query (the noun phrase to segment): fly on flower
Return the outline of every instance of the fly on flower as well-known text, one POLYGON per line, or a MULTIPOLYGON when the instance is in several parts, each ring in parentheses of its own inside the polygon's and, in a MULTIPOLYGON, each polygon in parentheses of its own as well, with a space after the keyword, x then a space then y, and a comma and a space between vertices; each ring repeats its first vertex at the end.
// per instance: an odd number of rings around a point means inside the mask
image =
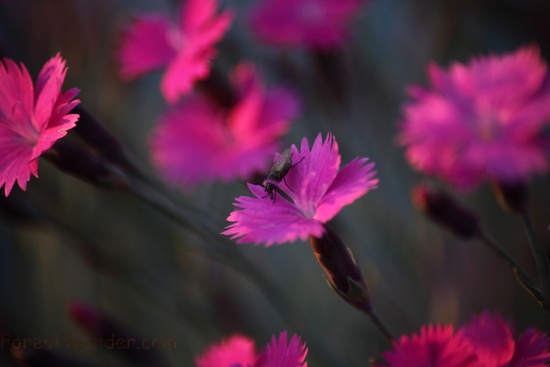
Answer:
POLYGON ((289 147, 277 158, 268 175, 266 180, 263 183, 263 185, 267 194, 264 197, 270 196, 271 200, 274 201, 276 196, 277 183, 284 181, 288 188, 292 191, 291 187, 286 183, 285 176, 288 174, 289 170, 301 162, 304 158, 300 159, 296 164, 293 164, 292 159, 292 151, 289 147))
MULTIPOLYGON (((319 238, 325 233, 324 223, 328 222, 345 206, 350 204, 369 191, 377 187, 378 180, 374 168, 374 163, 367 163, 368 158, 356 158, 340 169, 341 158, 338 152, 338 145, 333 135, 329 133, 324 140, 320 133, 311 147, 307 139, 303 138, 300 147, 292 145, 291 150, 293 157, 303 157, 306 163, 298 164, 286 178, 287 185, 274 186, 286 194, 272 203, 265 199, 266 186, 247 184, 253 196, 241 196, 236 198, 235 209, 227 219, 231 223, 222 234, 236 238, 238 243, 253 243, 270 245, 296 241, 298 239, 305 240, 312 236, 319 238)), ((295 166, 282 156, 275 165, 276 172, 282 173, 285 166, 289 169, 295 166)))

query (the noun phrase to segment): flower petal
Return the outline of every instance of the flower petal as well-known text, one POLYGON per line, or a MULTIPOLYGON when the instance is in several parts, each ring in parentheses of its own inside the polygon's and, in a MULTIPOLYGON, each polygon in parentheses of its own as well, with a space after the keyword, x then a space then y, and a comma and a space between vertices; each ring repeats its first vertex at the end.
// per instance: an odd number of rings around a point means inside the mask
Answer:
POLYGON ((546 367, 550 362, 550 339, 547 334, 539 331, 533 328, 526 330, 517 340, 514 355, 509 364, 510 367, 546 367))
POLYGON ((463 327, 460 331, 474 348, 479 360, 482 365, 493 366, 502 366, 508 363, 512 358, 514 354, 515 343, 512 336, 512 332, 510 326, 499 316, 485 312, 471 320, 469 324, 463 327))
POLYGON ((307 363, 305 360, 308 350, 307 348, 298 335, 294 334, 289 342, 287 342, 287 331, 282 331, 278 339, 272 336, 271 342, 261 354, 255 367, 307 367, 307 363))
POLYGON ((24 191, 31 175, 38 176, 38 158, 43 151, 51 147, 56 140, 65 135, 67 130, 75 126, 78 115, 74 114, 67 114, 79 101, 73 99, 78 92, 76 88, 60 96, 61 88, 66 72, 65 62, 58 53, 44 64, 34 88, 28 71, 23 65, 19 66, 9 59, 5 59, 0 64, 0 186, 5 185, 5 195, 9 194, 16 181, 24 191))
POLYGON ((223 116, 218 112, 204 99, 197 97, 182 102, 162 116, 151 136, 151 154, 154 163, 168 181, 190 188, 194 187, 197 183, 210 179, 216 175, 211 163, 219 152, 224 149, 225 139, 223 128, 223 116))
POLYGON ((195 358, 196 367, 210 367, 233 366, 252 366, 256 360, 255 345, 254 341, 244 336, 238 335, 234 335, 227 339, 216 345, 213 345, 209 348, 200 356, 195 358))
POLYGON ((165 65, 176 56, 175 40, 170 37, 176 37, 175 32, 170 20, 166 16, 158 14, 151 14, 134 19, 132 24, 123 32, 120 46, 117 52, 117 59, 119 63, 119 72, 122 78, 128 80, 135 78, 165 65))
POLYGON ((296 241, 298 239, 305 240, 310 236, 321 236, 324 230, 321 224, 314 220, 306 218, 300 210, 281 195, 277 195, 274 201, 267 197, 262 186, 248 184, 249 189, 255 196, 254 198, 244 196, 238 197, 234 205, 240 209, 233 211, 226 220, 233 222, 222 234, 231 236, 238 239, 237 243, 262 243, 266 246, 296 241))
POLYGON ((546 63, 541 59, 539 48, 530 46, 502 56, 491 55, 474 59, 467 64, 454 63, 446 71, 431 63, 427 72, 434 88, 426 89, 417 87, 411 92, 415 101, 406 105, 404 120, 399 138, 400 143, 406 146, 406 155, 412 166, 427 174, 439 176, 461 190, 472 189, 485 180, 496 180, 514 183, 527 181, 530 175, 547 172, 550 167, 547 157, 547 145, 543 130, 550 122, 550 77, 546 63))
POLYGON ((395 350, 383 353, 383 357, 388 363, 387 367, 423 367, 427 366, 436 367, 480 367, 477 363, 475 355, 468 343, 462 336, 454 334, 452 326, 430 325, 421 328, 420 333, 410 336, 403 336, 395 344, 395 350))
POLYGON ((14 61, 5 58, 0 63, 0 123, 30 140, 36 137, 36 131, 31 119, 34 109, 34 89, 31 78, 28 71, 24 65, 17 65, 14 61))
POLYGON ((338 173, 335 179, 319 203, 314 218, 320 222, 325 223, 331 219, 345 206, 350 204, 363 195, 372 189, 376 188, 379 180, 374 178, 376 171, 373 171, 374 163, 365 165, 367 158, 355 158, 342 169, 338 173))
POLYGON ((288 185, 282 185, 281 189, 285 191, 294 201, 296 205, 302 209, 308 218, 313 218, 318 204, 329 188, 336 176, 340 165, 340 156, 338 153, 338 145, 333 135, 328 133, 324 142, 321 134, 317 135, 310 152, 307 139, 303 138, 300 152, 298 152, 295 146, 292 147, 293 153, 292 159, 295 165, 289 172, 285 179, 288 185), (299 164, 296 163, 301 160, 299 164))

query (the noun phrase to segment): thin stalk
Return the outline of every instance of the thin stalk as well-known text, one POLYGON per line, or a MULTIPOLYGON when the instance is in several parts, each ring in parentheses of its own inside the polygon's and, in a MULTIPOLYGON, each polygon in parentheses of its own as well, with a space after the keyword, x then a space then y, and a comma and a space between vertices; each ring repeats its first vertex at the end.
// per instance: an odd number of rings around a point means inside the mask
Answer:
POLYGON ((189 207, 183 208, 177 205, 172 201, 168 199, 161 193, 142 183, 138 180, 130 180, 130 191, 147 204, 163 213, 168 217, 184 227, 193 231, 204 239, 211 239, 207 243, 215 246, 208 249, 207 257, 211 258, 232 268, 238 272, 247 276, 264 294, 272 303, 279 306, 279 311, 284 320, 290 325, 297 324, 297 313, 292 303, 283 290, 266 276, 264 272, 234 248, 235 245, 207 226, 205 220, 197 220, 194 216, 195 211, 189 207))
POLYGON ((498 256, 505 260, 511 267, 516 275, 517 279, 521 284, 536 300, 539 304, 543 305, 543 297, 540 290, 535 283, 523 268, 495 241, 487 234, 481 231, 477 236, 478 240, 479 240, 483 243, 498 256))
POLYGON ((369 309, 371 310, 363 310, 379 331, 391 346, 395 340, 395 339, 389 330, 373 308, 369 309))
POLYGON ((542 292, 542 299, 543 307, 550 310, 550 265, 548 255, 546 249, 537 241, 531 220, 529 216, 525 211, 520 216, 529 244, 535 260, 539 276, 540 285, 542 292))

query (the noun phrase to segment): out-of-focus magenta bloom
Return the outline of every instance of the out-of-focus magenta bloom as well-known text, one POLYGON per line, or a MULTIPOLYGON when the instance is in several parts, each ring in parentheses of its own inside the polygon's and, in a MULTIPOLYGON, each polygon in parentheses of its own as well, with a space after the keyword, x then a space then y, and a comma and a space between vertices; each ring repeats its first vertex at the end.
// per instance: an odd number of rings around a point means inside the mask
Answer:
POLYGON ((410 93, 414 100, 405 107, 405 115, 399 138, 400 143, 406 146, 406 155, 410 163, 419 170, 442 178, 460 189, 472 189, 486 179, 512 184, 525 181, 531 174, 548 171, 548 140, 544 139, 541 132, 550 124, 550 79, 546 63, 541 59, 538 47, 530 46, 506 55, 481 57, 465 65, 454 63, 447 72, 432 64, 428 67, 428 75, 433 87, 429 89, 417 86, 411 88, 410 93))
POLYGON ((403 336, 395 343, 394 350, 383 353, 387 367, 413 367, 417 366, 452 367, 545 367, 550 360, 550 340, 547 335, 533 328, 529 329, 515 340, 512 327, 499 316, 485 312, 473 318, 469 323, 454 333, 452 326, 428 326, 422 328, 420 334, 415 334, 411 337, 403 336))
POLYGON ((299 1, 289 0, 264 0, 253 9, 249 15, 251 26, 260 39, 268 43, 283 46, 306 46, 312 48, 326 49, 340 45, 346 41, 349 35, 349 26, 359 10, 367 1, 363 0, 303 0, 299 1))
POLYGON ((247 184, 254 197, 241 196, 237 198, 235 205, 238 209, 232 212, 226 220, 233 222, 222 234, 230 235, 240 243, 262 243, 267 246, 294 241, 299 238, 304 241, 310 236, 321 237, 325 231, 323 224, 330 220, 344 207, 377 186, 378 180, 374 178, 373 163, 367 164, 367 158, 356 158, 339 171, 341 157, 338 153, 338 145, 333 135, 329 133, 324 141, 319 133, 311 149, 306 138, 302 140, 300 152, 294 144, 291 148, 292 152, 291 160, 296 165, 290 169, 284 180, 277 187, 291 199, 290 201, 282 195, 275 195, 274 201, 267 195, 263 186, 247 184))
POLYGON ((154 162, 168 181, 190 188, 198 183, 217 179, 227 181, 237 178, 247 179, 256 172, 265 170, 272 156, 272 152, 279 147, 278 138, 287 132, 291 121, 299 112, 299 104, 294 93, 284 88, 266 89, 251 64, 245 63, 238 66, 232 76, 232 85, 237 94, 237 103, 228 111, 221 110, 204 96, 196 95, 182 101, 162 117, 152 136, 152 157, 154 162))
POLYGON ((497 315, 493 315, 488 312, 483 312, 482 314, 472 319, 469 324, 460 329, 458 333, 464 335, 468 340, 474 349, 478 359, 479 366, 491 366, 530 367, 542 367, 547 366, 550 361, 550 339, 546 333, 541 332, 534 328, 530 328, 522 334, 515 340, 512 326, 497 315))
POLYGON ((216 15, 218 5, 216 0, 187 0, 180 6, 178 23, 174 23, 169 17, 161 14, 151 14, 138 17, 123 33, 121 45, 117 52, 117 58, 120 64, 120 75, 125 79, 130 80, 156 69, 167 67, 161 82, 161 90, 166 100, 171 103, 175 102, 180 96, 191 91, 195 81, 205 78, 210 72, 210 61, 216 54, 214 46, 223 36, 229 27, 233 17, 229 11, 216 15))
POLYGON ((385 352, 382 357, 388 362, 387 367, 423 367, 427 366, 438 367, 481 367, 476 363, 476 359, 471 347, 464 338, 456 335, 452 326, 430 326, 422 327, 419 334, 414 334, 411 336, 402 336, 395 344, 394 351, 385 352))
POLYGON ((307 348, 297 335, 293 335, 289 343, 287 340, 287 332, 283 330, 278 339, 273 336, 270 344, 268 344, 264 350, 258 354, 255 351, 254 342, 248 338, 240 335, 235 335, 219 344, 211 346, 204 354, 196 358, 195 361, 197 367, 307 367, 305 360, 307 353, 307 348))
POLYGON ((292 336, 288 343, 287 332, 285 331, 280 334, 278 339, 273 335, 271 342, 260 355, 256 364, 255 367, 307 367, 307 363, 305 360, 308 350, 304 343, 302 343, 300 337, 296 334, 292 336))
POLYGON ((52 146, 57 140, 66 135, 67 131, 73 127, 78 119, 78 114, 68 114, 81 101, 73 99, 78 95, 79 90, 74 88, 62 94, 61 89, 66 73, 65 61, 58 54, 46 62, 39 74, 34 86, 28 71, 24 65, 18 65, 13 61, 6 58, 0 61, 0 186, 5 185, 5 193, 7 197, 16 181, 21 189, 25 190, 31 174, 38 178, 38 159, 41 154, 52 146))
POLYGON ((201 355, 195 359, 196 367, 221 367, 244 366, 252 366, 257 358, 256 354, 254 341, 244 336, 238 335, 233 335, 228 339, 223 341, 219 344, 212 346, 201 355))

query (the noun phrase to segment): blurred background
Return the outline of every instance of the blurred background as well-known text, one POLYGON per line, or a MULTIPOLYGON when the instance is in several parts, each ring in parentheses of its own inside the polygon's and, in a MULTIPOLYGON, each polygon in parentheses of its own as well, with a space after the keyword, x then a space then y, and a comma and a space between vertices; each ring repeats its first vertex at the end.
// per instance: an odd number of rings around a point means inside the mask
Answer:
MULTIPOLYGON (((130 194, 103 190, 65 174, 45 160, 40 161, 39 179, 31 179, 26 193, 15 187, 8 199, 0 199, 0 332, 10 338, 85 338, 89 335, 75 323, 68 310, 77 301, 105 314, 132 337, 169 340, 173 343, 154 351, 170 366, 193 366, 193 358, 211 344, 234 333, 249 335, 261 347, 282 330, 299 334, 309 347, 307 360, 311 366, 363 366, 389 347, 368 318, 339 299, 328 287, 308 243, 299 242, 270 247, 239 245, 237 267, 209 255, 206 249, 221 238, 206 238, 182 227, 130 194), (261 270, 262 276, 242 267, 249 263, 261 270)), ((342 49, 326 55, 304 49, 283 49, 261 44, 252 34, 244 16, 254 1, 222 1, 224 7, 236 10, 236 20, 221 44, 214 66, 225 72, 242 60, 253 60, 269 85, 286 84, 300 93, 302 111, 282 145, 298 144, 304 136, 311 140, 319 133, 333 132, 339 144, 343 164, 360 155, 376 163, 380 186, 341 211, 330 224, 352 250, 369 284, 374 306, 393 334, 412 333, 425 323, 463 323, 484 309, 499 313, 516 324, 518 332, 532 325, 549 332, 550 317, 516 282, 510 268, 478 242, 458 240, 416 211, 409 198, 410 189, 424 178, 409 167, 394 139, 409 84, 427 84, 425 70, 429 60, 445 66, 483 54, 510 52, 525 44, 538 44, 546 61, 550 56, 550 3, 542 0, 463 1, 415 0, 374 0, 362 10, 351 27, 352 38, 342 49)), ((131 159, 152 176, 158 176, 149 160, 149 135, 158 116, 167 108, 158 88, 161 72, 125 84, 118 78, 113 55, 122 28, 137 14, 150 11, 175 13, 178 1, 112 0, 0 0, 0 54, 25 63, 34 79, 45 61, 60 51, 69 68, 63 88, 79 87, 82 104, 122 143, 131 159)), ((534 266, 519 219, 501 210, 488 184, 470 193, 456 196, 476 211, 492 236, 534 275, 534 266)), ((167 189, 176 200, 191 202, 217 220, 210 225, 221 233, 235 197, 249 194, 242 182, 227 184, 214 182, 188 193, 167 185, 167 189)), ((77 362, 71 365, 111 366, 159 365, 144 357, 106 348, 60 346, 45 351, 77 362)), ((548 245, 550 219, 549 177, 536 177, 531 183, 531 213, 539 240, 548 245)), ((14 366, 10 342, 1 342, 0 366, 14 366)), ((39 354, 36 347, 24 352, 39 354)))

